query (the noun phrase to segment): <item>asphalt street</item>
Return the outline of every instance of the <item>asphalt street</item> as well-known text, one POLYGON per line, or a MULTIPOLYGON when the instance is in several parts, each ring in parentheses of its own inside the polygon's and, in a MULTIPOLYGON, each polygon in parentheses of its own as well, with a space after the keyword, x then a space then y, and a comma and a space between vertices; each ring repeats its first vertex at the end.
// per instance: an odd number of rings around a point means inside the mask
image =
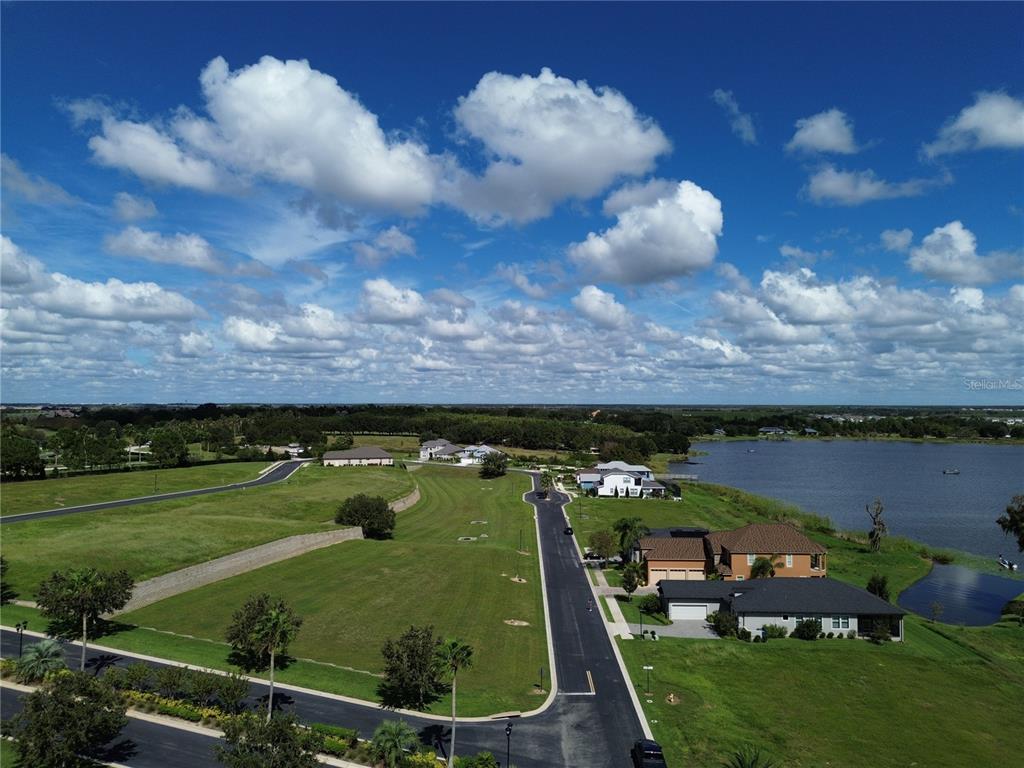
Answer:
MULTIPOLYGON (((643 736, 625 681, 618 665, 598 605, 587 606, 593 595, 571 536, 564 534, 565 520, 560 506, 566 498, 552 491, 550 500, 537 500, 534 494, 527 495, 537 509, 559 691, 551 707, 539 715, 459 724, 457 749, 460 755, 489 750, 506 766, 506 747, 510 747, 511 764, 521 768, 625 768, 630 765, 629 750, 634 740, 643 736), (505 727, 508 722, 513 726, 510 741, 506 740, 505 727)), ((399 718, 399 714, 315 694, 277 688, 274 706, 296 713, 302 720, 355 728, 368 737, 382 720, 399 718)), ((160 759, 169 745, 178 750, 178 733, 188 742, 190 766, 216 765, 211 754, 186 732, 166 733, 146 723, 145 733, 135 734, 136 754, 119 761, 131 766, 178 765, 160 759)), ((417 717, 401 716, 420 732, 421 740, 444 753, 450 730, 446 722, 417 717)), ((132 657, 90 651, 88 664, 94 671, 111 664, 125 665, 136 661, 132 657)), ((17 656, 18 644, 16 633, 5 629, 0 637, 3 657, 17 656)), ((266 705, 267 687, 253 683, 251 702, 266 705)), ((68 643, 69 665, 78 665, 75 644, 68 643)), ((4 718, 8 717, 8 692, 4 692, 4 718)))
POLYGON ((262 476, 250 481, 214 487, 161 494, 135 498, 60 508, 9 516, 0 518, 0 525, 9 525, 32 520, 36 520, 79 513, 95 511, 190 497, 262 486, 272 484, 288 478, 309 460, 292 460, 284 462, 262 476))

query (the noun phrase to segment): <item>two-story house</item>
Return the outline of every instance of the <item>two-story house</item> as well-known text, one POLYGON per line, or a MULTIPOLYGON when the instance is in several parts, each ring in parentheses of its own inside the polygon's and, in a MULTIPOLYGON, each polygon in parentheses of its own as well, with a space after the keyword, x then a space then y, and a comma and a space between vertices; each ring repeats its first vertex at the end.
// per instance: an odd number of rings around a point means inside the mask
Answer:
POLYGON ((637 555, 646 565, 648 585, 654 585, 663 580, 705 580, 713 574, 724 580, 744 581, 750 578, 751 569, 758 558, 765 558, 773 563, 775 576, 801 578, 827 576, 827 550, 790 524, 784 523, 766 524, 752 524, 730 531, 708 531, 697 528, 679 528, 653 532, 638 543, 637 555))

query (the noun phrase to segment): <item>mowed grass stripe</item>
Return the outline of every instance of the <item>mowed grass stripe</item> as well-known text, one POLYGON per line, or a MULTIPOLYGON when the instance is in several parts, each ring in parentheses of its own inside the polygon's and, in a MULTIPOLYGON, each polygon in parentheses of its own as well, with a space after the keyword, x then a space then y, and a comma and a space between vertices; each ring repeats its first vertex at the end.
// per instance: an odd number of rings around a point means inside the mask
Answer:
POLYGON ((141 497, 158 493, 166 493, 232 484, 256 479, 260 471, 268 466, 270 462, 239 462, 193 467, 110 473, 76 477, 4 483, 0 495, 0 516, 141 497))
MULTIPOLYGON (((908 765, 947 766, 1012 764, 1019 756, 1019 717, 1009 701, 1019 701, 1023 671, 1010 665, 985 663, 958 644, 936 635, 917 617, 907 617, 907 643, 879 647, 864 641, 838 640, 801 641, 789 639, 759 645, 728 641, 689 641, 665 638, 657 643, 619 642, 633 681, 644 685, 643 664, 652 665, 652 703, 642 705, 671 765, 718 766, 735 750, 752 743, 788 766, 872 766, 897 768, 908 765), (670 693, 678 698, 676 705, 666 701, 670 693)), ((1015 632, 1008 624, 964 635, 971 642, 1015 632)))
MULTIPOLYGON (((218 640, 222 639, 234 610, 253 593, 266 591, 289 602, 305 622, 290 652, 296 656, 376 672, 382 671, 381 646, 386 638, 397 636, 411 625, 432 624, 441 636, 456 636, 474 647, 474 666, 460 677, 460 712, 467 715, 533 708, 543 700, 531 692, 541 666, 548 665, 532 506, 521 501, 521 494, 530 487, 528 477, 516 474, 489 481, 480 480, 474 470, 427 466, 416 474, 423 500, 413 508, 400 514, 395 540, 349 542, 313 552, 165 600, 120 617, 134 624, 218 640), (517 554, 521 528, 530 555, 517 554), (461 544, 457 538, 488 533, 487 538, 461 544), (530 622, 528 627, 513 627, 504 623, 507 618, 530 622), (527 583, 519 585, 510 580, 517 570, 527 583), (471 525, 471 520, 487 520, 487 525, 471 525)), ((364 680, 352 695, 366 695, 364 680)), ((434 706, 443 713, 444 703, 434 706)))
POLYGON ((70 567, 125 568, 138 581, 291 535, 334 529, 333 513, 342 500, 361 491, 381 495, 391 500, 404 496, 415 488, 410 474, 401 469, 364 467, 329 468, 309 465, 281 483, 242 490, 20 523, 3 528, 3 551, 10 564, 10 584, 26 599, 31 599, 40 581, 56 569, 70 567))

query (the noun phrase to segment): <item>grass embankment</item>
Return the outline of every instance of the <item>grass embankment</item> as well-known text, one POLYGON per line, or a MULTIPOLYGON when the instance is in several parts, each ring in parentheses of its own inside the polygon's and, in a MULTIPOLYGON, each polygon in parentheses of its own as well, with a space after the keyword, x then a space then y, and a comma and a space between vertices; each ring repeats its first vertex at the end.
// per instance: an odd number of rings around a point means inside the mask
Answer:
POLYGON ((10 583, 23 599, 31 599, 40 581, 58 568, 91 566, 103 569, 124 568, 138 581, 287 536, 334 529, 333 514, 341 500, 361 491, 396 499, 413 491, 412 477, 402 469, 365 467, 326 468, 309 464, 287 480, 268 486, 39 520, 21 522, 3 527, 3 552, 10 565, 10 583))
MULTIPOLYGON (((532 508, 520 499, 529 486, 529 478, 517 473, 495 480, 481 480, 473 470, 431 466, 416 472, 423 500, 399 515, 395 538, 389 541, 355 541, 320 550, 186 593, 122 616, 123 622, 215 640, 222 639, 233 612, 253 593, 266 591, 285 599, 305 621, 290 652, 295 656, 377 673, 383 669, 380 649, 385 639, 399 635, 411 625, 433 624, 441 636, 456 636, 474 647, 474 666, 460 675, 459 712, 467 716, 536 708, 543 700, 532 692, 538 669, 548 664, 532 508), (458 537, 484 535, 488 538, 459 543, 458 537), (517 555, 521 532, 528 555, 517 555), (527 621, 530 626, 509 626, 504 620, 527 621), (527 582, 519 585, 510 579, 518 572, 527 582), (487 520, 487 524, 471 525, 472 520, 487 520)), ((376 700, 377 677, 301 662, 282 672, 280 680, 376 700)), ((181 644, 181 653, 170 647, 176 639, 136 630, 101 640, 112 645, 129 639, 140 644, 135 649, 192 662, 196 640, 181 644)), ((227 646, 206 643, 195 662, 226 668, 227 646)), ((450 705, 441 700, 431 711, 445 713, 450 705)))
POLYGON ((619 641, 621 650, 656 738, 664 747, 670 765, 718 766, 735 750, 747 744, 757 746, 786 766, 910 766, 1010 765, 1019 761, 1019 703, 1024 692, 1024 630, 1007 620, 987 628, 952 628, 909 616, 905 623, 907 642, 876 646, 860 640, 773 641, 766 644, 663 638, 657 642, 619 641), (651 665, 652 697, 644 697, 644 665, 651 665), (667 703, 669 693, 678 697, 678 704, 667 703))
POLYGON ((4 483, 0 489, 0 516, 138 497, 228 484, 256 479, 259 472, 269 464, 265 462, 241 462, 194 467, 111 473, 65 478, 4 483))

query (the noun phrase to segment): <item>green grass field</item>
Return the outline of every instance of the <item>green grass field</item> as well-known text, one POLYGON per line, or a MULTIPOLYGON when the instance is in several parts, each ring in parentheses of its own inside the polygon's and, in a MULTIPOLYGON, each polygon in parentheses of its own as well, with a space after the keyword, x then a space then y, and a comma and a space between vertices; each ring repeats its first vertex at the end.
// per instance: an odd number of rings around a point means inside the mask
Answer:
POLYGON ((402 469, 363 467, 327 468, 309 464, 287 480, 268 486, 121 508, 20 523, 3 527, 3 552, 10 565, 9 576, 12 587, 25 599, 30 599, 38 583, 56 569, 77 566, 126 569, 137 581, 290 535, 333 528, 333 514, 341 500, 356 493, 367 492, 395 499, 408 494, 414 487, 411 475, 402 469))
MULTIPOLYGON (((520 473, 485 482, 472 470, 429 465, 416 473, 423 501, 399 515, 395 538, 389 541, 355 541, 323 549, 180 595, 120 617, 124 622, 220 641, 233 613, 249 595, 265 590, 288 601, 305 622, 290 652, 297 657, 378 673, 383 668, 379 650, 385 638, 397 636, 412 624, 432 624, 442 636, 457 636, 474 647, 474 667, 460 676, 460 712, 469 716, 533 708, 542 701, 532 691, 540 666, 548 666, 532 507, 522 502, 521 494, 529 488, 528 478, 520 473), (458 542, 459 536, 488 536, 473 542, 458 542), (530 622, 526 627, 508 626, 508 619, 530 622), (528 555, 517 555, 521 533, 528 555), (518 585, 510 579, 518 572, 528 583, 518 585), (472 525, 471 520, 487 520, 487 525, 472 525)), ((364 674, 353 688, 344 680, 339 685, 350 695, 373 698, 376 679, 364 674)), ((447 705, 442 701, 433 708, 444 713, 447 705)))
POLYGON ((358 434, 353 436, 354 447, 369 446, 375 446, 391 453, 397 458, 418 458, 420 442, 418 436, 400 435, 358 434))
POLYGON ((623 641, 618 642, 656 738, 664 746, 669 765, 718 766, 735 750, 745 745, 757 746, 783 766, 873 767, 995 765, 1016 765, 1020 756, 1019 704, 1024 688, 1024 630, 1007 621, 991 627, 964 630, 938 625, 938 632, 922 619, 907 617, 907 642, 877 646, 858 640, 781 640, 762 645, 734 641, 661 639, 657 642, 623 641), (645 696, 644 664, 652 665, 652 697, 645 696), (674 705, 666 700, 671 693, 679 699, 674 705))
POLYGON ((227 484, 255 479, 260 471, 267 466, 268 462, 240 462, 182 468, 150 470, 9 483, 4 483, 0 489, 0 516, 137 497, 227 484))

